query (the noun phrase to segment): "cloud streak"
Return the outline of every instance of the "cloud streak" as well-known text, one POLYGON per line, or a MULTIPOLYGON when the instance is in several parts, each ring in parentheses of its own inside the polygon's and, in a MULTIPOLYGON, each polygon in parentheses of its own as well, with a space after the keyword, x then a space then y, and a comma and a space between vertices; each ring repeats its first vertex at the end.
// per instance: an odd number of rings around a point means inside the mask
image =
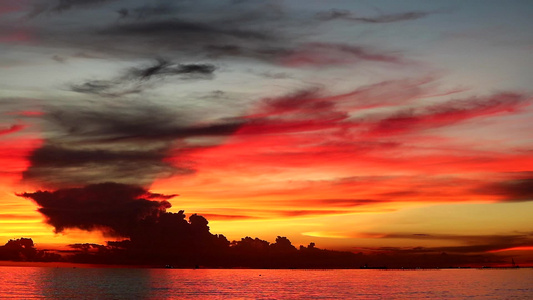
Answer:
POLYGON ((347 64, 352 64, 364 61, 371 62, 377 62, 395 64, 399 64, 404 63, 402 58, 398 55, 381 53, 373 49, 361 46, 346 44, 318 43, 308 43, 300 45, 293 51, 288 50, 280 59, 284 65, 294 67, 309 66, 329 66, 347 64))
POLYGON ((516 179, 482 185, 481 187, 475 189, 475 192, 486 195, 494 195, 502 197, 502 201, 516 202, 529 201, 533 201, 533 178, 520 178, 516 179))
MULTIPOLYGON (((443 127, 477 118, 488 117, 516 112, 531 104, 532 99, 528 95, 513 93, 501 93, 486 97, 452 100, 435 105, 421 106, 416 106, 406 109, 401 109, 391 113, 379 114, 356 118, 349 116, 357 105, 357 101, 363 91, 358 90, 345 94, 328 97, 319 97, 317 91, 310 90, 275 99, 266 99, 262 104, 258 114, 252 114, 247 117, 250 122, 239 131, 244 134, 258 134, 300 132, 333 129, 358 130, 364 136, 391 136, 421 131, 429 129, 443 127), (352 107, 342 107, 345 105, 352 105, 352 107)), ((406 103, 412 100, 413 96, 409 96, 401 100, 406 103)), ((372 104, 370 106, 387 105, 385 102, 372 104)), ((374 89, 383 88, 379 85, 373 85, 374 89)), ((423 93, 418 95, 423 98, 423 93)))
POLYGON ((341 20, 359 23, 368 23, 372 24, 387 23, 392 23, 415 20, 420 19, 432 14, 438 13, 439 12, 417 11, 411 11, 399 13, 384 14, 382 13, 376 16, 370 17, 366 17, 358 16, 354 13, 348 10, 336 10, 334 9, 329 11, 317 13, 316 17, 318 20, 325 21, 341 20))
POLYGON ((58 0, 51 3, 54 1, 49 1, 45 2, 41 1, 34 5, 33 9, 29 12, 28 17, 33 18, 45 13, 64 13, 71 10, 77 9, 92 8, 100 6, 118 0, 58 0))
POLYGON ((96 95, 104 97, 122 97, 131 94, 138 94, 149 88, 153 88, 155 84, 155 80, 161 80, 168 77, 174 76, 178 76, 180 80, 187 80, 212 79, 216 66, 209 64, 178 64, 159 58, 153 65, 127 69, 122 75, 110 80, 91 80, 78 84, 74 84, 70 85, 69 89, 75 92, 96 95))
POLYGON ((377 121, 375 125, 371 125, 369 133, 377 135, 390 135, 406 133, 413 131, 435 128, 452 125, 461 122, 476 118, 485 117, 506 113, 510 113, 521 109, 526 106, 530 105, 531 99, 526 95, 511 93, 501 93, 487 97, 456 100, 452 100, 444 103, 426 107, 419 109, 410 109, 397 112, 393 115, 377 121))
POLYGON ((431 234, 382 234, 380 238, 387 239, 400 239, 423 240, 442 240, 462 243, 464 245, 456 246, 434 247, 418 247, 407 249, 397 249, 399 252, 412 253, 443 252, 450 253, 473 254, 480 253, 488 253, 507 249, 515 247, 529 247, 533 246, 533 235, 530 233, 523 233, 525 234, 497 235, 475 235, 431 234))

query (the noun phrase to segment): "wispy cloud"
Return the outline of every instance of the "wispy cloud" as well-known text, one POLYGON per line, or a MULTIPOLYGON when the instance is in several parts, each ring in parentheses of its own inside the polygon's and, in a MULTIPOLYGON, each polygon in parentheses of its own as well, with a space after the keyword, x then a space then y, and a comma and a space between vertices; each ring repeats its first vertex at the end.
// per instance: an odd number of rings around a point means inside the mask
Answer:
POLYGON ((293 66, 303 66, 307 65, 320 66, 329 65, 354 64, 362 61, 381 62, 386 63, 399 64, 403 62, 401 56, 396 54, 391 54, 381 53, 378 51, 361 46, 345 44, 311 43, 300 45, 294 51, 287 51, 287 55, 280 58, 284 65, 293 66))
POLYGON ((154 5, 147 4, 131 8, 127 7, 124 7, 116 11, 118 12, 120 18, 126 18, 147 19, 147 18, 171 15, 179 11, 179 8, 175 5, 181 1, 174 1, 174 3, 157 3, 154 5))
POLYGON ((34 4, 33 9, 28 13, 28 17, 32 18, 40 15, 44 13, 63 13, 75 9, 91 8, 106 4, 118 0, 56 0, 52 1, 41 1, 34 4))
POLYGON ((410 11, 398 13, 393 13, 387 14, 381 13, 375 16, 363 17, 365 16, 359 16, 355 13, 351 11, 347 10, 338 10, 334 9, 329 11, 317 13, 316 18, 320 20, 325 21, 341 20, 360 23, 391 23, 414 20, 420 19, 428 16, 428 15, 440 13, 436 11, 434 12, 426 11, 410 11))
POLYGON ((377 121, 376 125, 370 125, 369 134, 376 135, 386 135, 399 134, 413 131, 452 125, 461 122, 480 117, 487 117, 500 114, 509 113, 519 110, 530 104, 532 99, 527 95, 512 93, 503 93, 484 97, 479 97, 467 99, 453 100, 444 103, 426 107, 403 110, 401 110, 390 116, 377 121))
POLYGON ((174 76, 178 76, 180 80, 207 79, 212 79, 216 67, 211 64, 176 64, 164 59, 157 59, 154 65, 132 68, 125 71, 123 75, 110 80, 91 80, 78 84, 73 84, 69 87, 72 91, 81 93, 97 95, 105 97, 122 97, 131 94, 137 94, 142 92, 146 89, 154 87, 156 78, 160 80, 166 77, 174 76))

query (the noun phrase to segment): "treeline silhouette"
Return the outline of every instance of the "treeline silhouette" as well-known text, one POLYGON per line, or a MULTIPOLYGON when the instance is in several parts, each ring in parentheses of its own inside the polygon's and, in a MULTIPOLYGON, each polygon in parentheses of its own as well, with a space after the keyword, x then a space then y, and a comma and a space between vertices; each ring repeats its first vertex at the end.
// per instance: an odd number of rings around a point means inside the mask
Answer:
POLYGON ((154 233, 153 229, 162 225, 149 224, 140 232, 129 239, 120 241, 109 241, 104 245, 90 243, 69 245, 70 250, 37 250, 31 238, 24 238, 8 241, 5 245, 0 247, 0 260, 27 261, 57 261, 79 263, 140 265, 163 266, 167 265, 178 268, 210 267, 215 268, 360 268, 362 255, 348 252, 325 250, 316 248, 314 242, 307 246, 300 246, 298 250, 286 237, 278 236, 274 244, 258 238, 245 237, 238 241, 229 242, 224 235, 210 234, 207 220, 201 216, 194 214, 189 217, 189 222, 185 221, 183 211, 167 216, 180 220, 181 227, 174 227, 171 232, 160 230, 154 233))
POLYGON ((389 253, 385 254, 367 254, 328 250, 316 248, 314 243, 297 248, 285 237, 278 236, 274 244, 258 238, 245 237, 238 241, 228 242, 223 235, 210 235, 211 242, 190 244, 175 248, 169 245, 162 247, 153 247, 148 244, 139 244, 131 240, 117 241, 109 241, 106 245, 94 244, 90 243, 69 245, 70 250, 60 250, 58 255, 57 250, 37 250, 31 238, 24 238, 8 241, 4 246, 0 246, 0 260, 36 262, 64 262, 94 264, 132 265, 158 267, 187 268, 278 268, 305 269, 348 269, 358 268, 367 269, 434 268, 442 268, 472 266, 485 266, 503 262, 493 256, 448 254, 444 253, 414 254, 389 253))
POLYGON ((56 253, 52 253, 44 250, 37 250, 32 239, 30 238, 21 238, 14 240, 9 240, 4 246, 0 246, 0 260, 15 261, 22 261, 43 262, 62 261, 64 258, 60 255, 56 253))
POLYGON ((31 239, 25 238, 8 241, 5 245, 0 247, 0 260, 33 261, 64 261, 80 263, 164 266, 167 265, 182 268, 200 267, 223 268, 377 268, 383 267, 394 268, 425 268, 459 266, 469 264, 486 264, 494 261, 495 256, 452 254, 429 252, 418 253, 394 251, 378 254, 368 254, 318 249, 314 243, 296 248, 287 237, 278 236, 273 243, 257 238, 245 237, 240 240, 230 242, 223 234, 211 234, 207 219, 194 213, 187 219, 183 210, 176 213, 166 211, 172 206, 167 200, 175 196, 152 193, 140 186, 115 183, 102 183, 80 187, 20 194, 20 196, 31 199, 40 206, 39 211, 46 217, 47 223, 53 226, 56 232, 62 232, 66 229, 75 228, 89 231, 98 230, 118 240, 108 241, 106 245, 92 244, 78 244, 70 245, 70 250, 52 251, 37 250, 31 239))

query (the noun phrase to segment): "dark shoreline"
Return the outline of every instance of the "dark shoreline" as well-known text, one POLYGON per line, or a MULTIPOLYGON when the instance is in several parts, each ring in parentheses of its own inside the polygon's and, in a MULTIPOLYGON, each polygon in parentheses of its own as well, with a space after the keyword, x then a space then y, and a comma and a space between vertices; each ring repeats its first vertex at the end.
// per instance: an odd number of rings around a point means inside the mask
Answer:
POLYGON ((447 270, 471 269, 480 270, 510 270, 533 269, 533 266, 517 267, 499 267, 477 266, 453 267, 429 268, 364 268, 258 268, 236 267, 225 268, 207 267, 192 268, 188 267, 172 267, 156 265, 131 265, 95 264, 60 262, 28 262, 6 261, 0 261, 0 267, 41 267, 64 268, 106 268, 129 269, 160 269, 203 270, 219 270, 223 269, 232 270, 244 269, 249 270, 301 270, 314 271, 321 270, 325 271, 338 270, 369 270, 392 271, 424 271, 447 270))

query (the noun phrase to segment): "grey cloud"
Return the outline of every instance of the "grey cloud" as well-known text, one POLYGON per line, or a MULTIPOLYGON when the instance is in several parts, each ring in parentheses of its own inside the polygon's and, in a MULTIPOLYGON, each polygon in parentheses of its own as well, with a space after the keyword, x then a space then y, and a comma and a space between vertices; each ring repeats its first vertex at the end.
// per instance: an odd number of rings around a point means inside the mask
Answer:
POLYGON ((180 80, 204 79, 211 79, 216 68, 213 64, 177 64, 164 59, 157 59, 153 65, 139 67, 129 69, 122 75, 109 80, 89 80, 79 84, 71 84, 69 87, 70 90, 75 92, 102 96, 105 97, 119 97, 131 94, 137 94, 155 86, 155 82, 150 79, 160 79, 171 76, 178 76, 180 80))
POLYGON ((382 14, 372 17, 360 17, 350 11, 346 10, 334 10, 336 9, 325 12, 321 12, 316 15, 317 19, 324 21, 341 20, 364 23, 391 23, 418 19, 423 18, 427 16, 436 12, 415 11, 411 11, 400 13, 386 14, 382 14))
POLYGON ((113 2, 118 0, 58 0, 56 1, 42 1, 35 4, 32 9, 28 14, 28 17, 32 18, 44 13, 62 13, 74 9, 93 7, 96 7, 108 3, 113 2))
POLYGON ((188 38, 193 40, 198 39, 211 40, 209 39, 231 38, 239 40, 271 40, 272 36, 266 32, 262 31, 244 30, 236 28, 227 28, 222 24, 209 24, 198 21, 198 22, 185 21, 176 19, 163 20, 140 22, 135 22, 123 24, 118 24, 100 32, 102 35, 133 36, 141 36, 150 35, 150 37, 164 37, 170 34, 179 39, 188 38))
POLYGON ((207 45, 204 49, 208 57, 215 58, 228 57, 239 57, 256 59, 276 64, 282 64, 286 66, 292 66, 313 65, 317 66, 332 65, 337 65, 349 63, 356 63, 362 61, 367 61, 391 63, 397 64, 404 63, 404 59, 399 54, 388 54, 381 51, 358 45, 333 43, 304 43, 295 45, 288 44, 282 45, 273 45, 256 47, 244 46, 234 44, 212 45, 207 45))
POLYGON ((149 140, 171 141, 177 138, 183 138, 195 136, 218 136, 230 134, 244 122, 237 119, 220 120, 219 122, 198 125, 192 124, 192 120, 180 113, 169 108, 147 104, 129 107, 107 106, 96 109, 69 107, 52 110, 47 117, 58 129, 62 133, 71 138, 81 138, 92 141, 103 141, 136 139, 144 141, 149 140))
POLYGON ((52 140, 34 151, 30 157, 29 161, 31 165, 23 174, 24 181, 37 182, 46 186, 74 186, 80 184, 95 184, 107 180, 123 183, 146 185, 151 184, 155 178, 189 174, 195 171, 189 168, 176 166, 164 161, 168 151, 167 147, 162 146, 151 149, 137 146, 137 149, 119 150, 113 150, 94 146, 88 149, 59 145, 54 145, 52 140))
POLYGON ((131 94, 137 94, 142 92, 147 88, 147 84, 142 86, 138 83, 128 86, 120 80, 90 80, 80 84, 71 84, 68 88, 72 91, 80 93, 96 95, 104 97, 119 97, 131 94))
POLYGON ((59 0, 55 6, 53 6, 52 10, 55 11, 61 12, 62 11, 69 10, 75 8, 94 5, 98 5, 110 2, 117 1, 115 0, 59 0))
POLYGON ((197 137, 214 137, 218 138, 230 135, 241 126, 242 120, 220 120, 202 124, 197 124, 191 119, 166 107, 145 104, 138 106, 64 106, 60 108, 50 108, 47 114, 43 116, 48 134, 43 146, 33 151, 29 158, 30 166, 23 175, 25 181, 36 182, 45 186, 58 187, 98 183, 104 180, 127 184, 149 185, 157 178, 194 173, 194 167, 191 162, 179 159, 180 151, 192 147, 209 147, 217 143, 208 139, 199 145, 197 140, 193 146, 188 145, 187 139, 197 137), (170 156, 176 156, 172 163, 166 159, 170 156))
POLYGON ((176 75, 180 75, 184 78, 209 78, 214 72, 216 68, 213 64, 176 64, 164 59, 157 59, 157 61, 154 65, 141 68, 131 68, 124 77, 127 78, 142 80, 147 80, 153 77, 159 77, 176 75))
POLYGON ((177 12, 177 7, 172 4, 168 3, 161 3, 154 5, 145 5, 133 8, 122 8, 119 10, 117 12, 121 18, 130 18, 143 19, 160 16, 164 16, 173 14, 177 12))
MULTIPOLYGON (((257 60, 273 64, 296 67, 302 64, 291 65, 289 61, 298 56, 305 59, 300 61, 307 65, 336 65, 361 61, 368 61, 394 63, 404 62, 399 56, 356 44, 322 43, 314 42, 311 34, 321 24, 303 12, 289 12, 287 7, 278 4, 255 2, 251 6, 245 3, 233 4, 226 1, 214 2, 202 1, 159 2, 149 5, 144 5, 134 2, 130 8, 125 1, 110 6, 119 14, 119 18, 110 18, 107 13, 98 23, 85 23, 72 20, 77 26, 66 28, 53 22, 31 29, 43 44, 50 44, 56 47, 76 48, 83 52, 94 52, 93 56, 126 57, 146 57, 156 55, 184 59, 222 59, 226 57, 257 60)), ((122 91, 104 91, 103 95, 115 97, 140 92, 136 87, 122 91)), ((87 91, 96 95, 99 90, 82 84, 73 88, 78 91, 87 91)), ((76 7, 83 7, 89 5, 80 3, 76 7)), ((98 85, 102 82, 93 82, 89 85, 98 85)))

